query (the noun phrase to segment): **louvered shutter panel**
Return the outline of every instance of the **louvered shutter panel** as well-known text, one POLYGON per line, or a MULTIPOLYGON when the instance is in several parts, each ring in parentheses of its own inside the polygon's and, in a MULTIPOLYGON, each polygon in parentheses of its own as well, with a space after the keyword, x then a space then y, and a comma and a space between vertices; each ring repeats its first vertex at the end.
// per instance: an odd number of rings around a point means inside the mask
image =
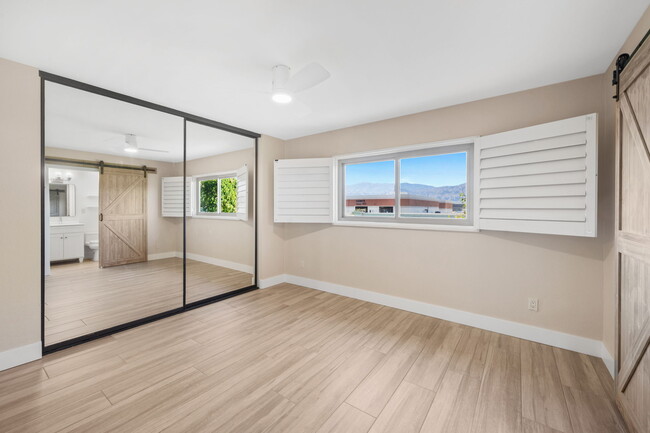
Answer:
POLYGON ((240 220, 247 221, 248 219, 248 170, 246 164, 242 168, 238 169, 236 173, 237 183, 237 215, 240 220))
POLYGON ((313 158, 311 159, 299 159, 279 160, 275 161, 274 174, 274 221, 280 223, 331 223, 333 219, 333 158, 313 158))
MULTIPOLYGON (((162 217, 183 217, 183 176, 179 177, 166 177, 162 178, 162 199, 161 197, 162 213, 162 217)), ((186 208, 187 216, 192 216, 192 178, 188 177, 185 184, 186 194, 186 208)))
POLYGON ((476 144, 476 187, 479 228, 483 230, 492 230, 596 237, 597 195, 597 114, 591 114, 573 118, 487 136, 480 137, 476 144))

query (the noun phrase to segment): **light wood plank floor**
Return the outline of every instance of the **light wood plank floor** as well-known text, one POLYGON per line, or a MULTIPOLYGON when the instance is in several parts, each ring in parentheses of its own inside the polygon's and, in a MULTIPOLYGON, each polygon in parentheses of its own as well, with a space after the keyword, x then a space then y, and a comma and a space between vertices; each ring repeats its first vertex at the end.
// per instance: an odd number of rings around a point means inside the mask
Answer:
POLYGON ((577 433, 624 432, 611 400, 612 380, 599 359, 448 322, 296 286, 286 284, 256 291, 48 356, 44 359, 0 373, 0 431, 5 432, 174 432, 359 433, 460 432, 577 433))
MULTIPOLYGON (((49 345, 177 308, 182 307, 182 258, 170 258, 101 269, 92 261, 56 264, 51 267, 52 274, 46 277, 45 302, 45 343, 49 345)), ((252 275, 247 273, 188 259, 187 266, 187 303, 196 301, 252 285, 252 275)))

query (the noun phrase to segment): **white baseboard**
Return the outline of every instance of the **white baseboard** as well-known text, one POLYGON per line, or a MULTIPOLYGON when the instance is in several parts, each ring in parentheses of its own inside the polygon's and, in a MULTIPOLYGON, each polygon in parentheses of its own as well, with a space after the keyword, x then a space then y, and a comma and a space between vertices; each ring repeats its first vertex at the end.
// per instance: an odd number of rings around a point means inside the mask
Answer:
POLYGON ((614 358, 607 349, 603 343, 601 343, 601 352, 599 356, 603 361, 608 370, 613 378, 615 378, 615 373, 616 363, 614 358))
POLYGON ((159 253, 153 254, 149 254, 147 257, 148 261, 151 261, 163 259, 178 257, 178 253, 174 251, 169 252, 159 253))
POLYGON ((189 259, 227 268, 235 270, 252 274, 254 271, 253 266, 210 257, 191 253, 187 253, 186 256, 189 259))
POLYGON ((259 288, 262 289, 277 285, 286 282, 288 276, 284 274, 280 274, 275 276, 259 280, 259 288))
POLYGON ((344 296, 412 312, 449 321, 552 346, 602 358, 613 377, 614 369, 614 360, 601 341, 511 321, 413 300, 337 284, 286 274, 265 279, 260 281, 260 287, 266 287, 285 282, 344 296))
POLYGON ((4 370, 23 364, 42 358, 42 345, 40 341, 35 343, 0 352, 0 371, 4 370))
MULTIPOLYGON (((231 269, 252 274, 254 271, 253 266, 230 261, 196 254, 191 253, 187 253, 187 258, 193 260, 231 269)), ((165 259, 175 257, 182 258, 183 256, 182 252, 166 252, 162 253, 152 254, 148 255, 148 260, 154 260, 165 259)))

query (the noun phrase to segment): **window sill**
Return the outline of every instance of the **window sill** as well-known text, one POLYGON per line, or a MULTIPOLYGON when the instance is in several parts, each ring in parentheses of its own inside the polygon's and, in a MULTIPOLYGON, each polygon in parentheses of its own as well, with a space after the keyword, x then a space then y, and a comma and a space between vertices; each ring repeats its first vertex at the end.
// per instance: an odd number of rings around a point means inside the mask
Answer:
POLYGON ((236 216, 231 216, 211 215, 192 215, 191 218, 198 219, 208 219, 229 220, 240 220, 240 218, 236 216))
POLYGON ((358 221, 345 221, 340 220, 332 222, 334 225, 341 226, 366 227, 375 228, 388 228, 399 229, 418 230, 441 231, 466 232, 479 232, 478 226, 470 225, 457 225, 435 224, 418 224, 400 223, 380 222, 358 221))

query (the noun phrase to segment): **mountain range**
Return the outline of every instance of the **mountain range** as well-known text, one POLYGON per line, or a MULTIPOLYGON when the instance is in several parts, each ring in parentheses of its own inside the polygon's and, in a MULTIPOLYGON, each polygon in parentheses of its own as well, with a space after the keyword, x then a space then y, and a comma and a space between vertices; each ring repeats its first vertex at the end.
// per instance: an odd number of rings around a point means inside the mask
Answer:
MULTIPOLYGON (((466 193, 466 183, 448 186, 434 186, 422 184, 401 183, 401 191, 409 194, 413 194, 432 198, 441 201, 460 202, 460 193, 466 193)), ((390 183, 374 183, 364 182, 346 186, 346 195, 388 195, 394 193, 394 185, 390 183)))

